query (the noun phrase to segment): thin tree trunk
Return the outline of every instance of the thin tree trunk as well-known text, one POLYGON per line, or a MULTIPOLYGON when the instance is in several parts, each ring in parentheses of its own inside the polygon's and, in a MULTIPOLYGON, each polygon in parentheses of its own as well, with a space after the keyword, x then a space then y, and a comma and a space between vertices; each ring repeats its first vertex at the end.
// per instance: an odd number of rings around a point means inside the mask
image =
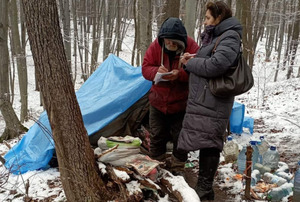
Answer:
POLYGON ((278 50, 277 65, 274 77, 274 82, 278 81, 277 80, 279 70, 280 66, 280 62, 282 50, 283 45, 284 31, 285 23, 286 7, 286 0, 284 0, 281 2, 283 9, 281 10, 283 10, 280 16, 281 16, 280 19, 281 19, 280 22, 279 37, 278 50))
POLYGON ((22 133, 28 130, 22 125, 18 119, 10 102, 9 83, 9 65, 8 42, 8 0, 2 0, 0 3, 0 53, 1 57, 0 62, 0 111, 4 118, 6 125, 4 132, 0 138, 0 143, 4 140, 10 139, 16 137, 22 133))
POLYGON ((27 69, 25 51, 24 53, 21 44, 19 31, 18 24, 18 11, 17 7, 16 0, 11 0, 11 4, 10 9, 11 9, 10 16, 11 27, 13 44, 17 63, 18 74, 19 84, 21 103, 21 108, 20 121, 23 122, 27 120, 28 102, 28 92, 27 85, 28 87, 27 69))
POLYGON ((185 19, 184 23, 187 31, 188 36, 192 37, 194 39, 195 34, 196 12, 197 6, 194 5, 197 5, 197 0, 186 0, 185 13, 185 19))

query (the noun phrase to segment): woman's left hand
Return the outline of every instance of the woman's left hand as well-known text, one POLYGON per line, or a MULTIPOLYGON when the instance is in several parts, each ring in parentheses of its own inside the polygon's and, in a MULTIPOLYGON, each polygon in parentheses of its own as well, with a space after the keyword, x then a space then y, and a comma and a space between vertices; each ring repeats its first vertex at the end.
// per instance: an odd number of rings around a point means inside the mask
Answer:
POLYGON ((187 52, 185 53, 181 56, 180 61, 183 65, 186 65, 189 59, 194 58, 194 56, 197 54, 191 54, 187 52))

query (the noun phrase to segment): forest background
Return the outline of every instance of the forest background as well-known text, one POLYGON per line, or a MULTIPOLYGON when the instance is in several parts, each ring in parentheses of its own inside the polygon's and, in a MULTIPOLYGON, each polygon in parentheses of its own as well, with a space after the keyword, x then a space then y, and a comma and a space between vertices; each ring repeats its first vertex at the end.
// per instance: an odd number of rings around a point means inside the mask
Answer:
MULTIPOLYGON (((62 112, 64 117, 69 115, 71 124, 76 118, 78 125, 71 130, 67 127, 57 129, 57 133, 53 134, 54 139, 57 139, 57 144, 62 141, 58 137, 69 138, 70 131, 74 130, 79 134, 78 139, 73 137, 74 142, 62 147, 68 151, 87 151, 71 157, 89 156, 85 153, 92 154, 87 147, 83 149, 76 142, 80 137, 86 133, 82 124, 80 124, 81 118, 76 114, 69 113, 63 106, 57 107, 62 102, 68 103, 77 98, 71 93, 67 100, 57 95, 64 91, 52 80, 47 80, 47 71, 53 71, 57 79, 71 84, 72 88, 76 87, 78 81, 84 82, 107 57, 111 53, 122 58, 122 49, 126 46, 131 52, 131 58, 123 58, 134 66, 140 66, 146 49, 156 36, 160 25, 168 16, 180 17, 183 21, 190 37, 191 36, 200 44, 200 34, 204 29, 203 25, 206 1, 186 0, 112 0, 108 1, 86 0, 30 1, 2 0, 0 4, 0 57, 0 108, 1 112, 0 123, 1 140, 15 138, 27 130, 23 123, 37 119, 37 115, 32 113, 28 106, 28 80, 27 61, 33 57, 35 64, 36 90, 41 92, 40 97, 41 103, 49 114, 51 110, 54 122, 62 124, 57 118, 62 112), (134 44, 129 44, 124 41, 128 34, 130 29, 134 29, 134 44), (40 42, 37 40, 56 42, 58 49, 40 42), (57 59, 47 65, 44 56, 48 55, 57 59), (53 30, 53 35, 42 32, 38 27, 53 30), (45 55, 42 47, 51 51, 45 55), (20 100, 14 100, 18 92, 20 100), (19 111, 14 109, 15 105, 20 107, 19 111), (61 32, 63 43, 59 42, 61 32), (62 58, 59 57, 58 53, 62 53, 62 58), (71 75, 70 79, 66 75, 71 75), (41 44, 40 48, 37 44, 41 44)), ((299 42, 300 6, 300 0, 227 0, 226 2, 243 25, 243 52, 251 67, 255 67, 254 57, 260 57, 266 64, 270 61, 276 61, 269 65, 264 65, 256 75, 257 97, 257 107, 264 105, 264 98, 265 86, 268 81, 281 81, 300 77, 300 68, 297 62, 297 51, 299 42), (265 50, 257 49, 257 43, 262 40, 265 44, 265 50)), ((80 194, 71 194, 80 188, 74 182, 72 187, 71 182, 63 182, 65 188, 66 196, 75 201, 80 194)), ((75 172, 84 172, 86 168, 80 168, 75 172)), ((91 164, 93 158, 89 159, 87 164, 91 164)), ((76 102, 72 102, 72 106, 76 106, 76 102)), ((90 183, 88 176, 86 183, 90 183)), ((58 151, 58 159, 60 155, 58 151)))

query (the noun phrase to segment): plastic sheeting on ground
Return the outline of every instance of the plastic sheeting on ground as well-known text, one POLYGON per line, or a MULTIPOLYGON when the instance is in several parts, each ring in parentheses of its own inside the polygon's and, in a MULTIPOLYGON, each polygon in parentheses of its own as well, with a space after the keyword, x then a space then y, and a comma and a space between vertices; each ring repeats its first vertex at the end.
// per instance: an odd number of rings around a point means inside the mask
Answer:
MULTIPOLYGON (((76 93, 83 118, 84 124, 89 135, 93 134, 108 124, 121 114, 148 92, 152 84, 152 82, 145 80, 141 73, 141 67, 134 67, 130 65, 116 56, 111 54, 97 69, 81 87, 76 93)), ((16 174, 23 173, 32 170, 46 168, 54 152, 54 144, 53 139, 45 130, 51 131, 50 126, 46 112, 43 112, 40 117, 38 122, 34 124, 24 136, 21 141, 16 144, 4 157, 6 161, 5 165, 7 169, 16 174)))

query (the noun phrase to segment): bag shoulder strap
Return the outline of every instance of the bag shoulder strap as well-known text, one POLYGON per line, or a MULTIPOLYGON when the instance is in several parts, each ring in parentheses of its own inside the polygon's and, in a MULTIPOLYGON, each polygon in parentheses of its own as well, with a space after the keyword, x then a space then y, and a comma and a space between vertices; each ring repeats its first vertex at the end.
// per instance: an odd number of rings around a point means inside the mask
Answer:
MULTIPOLYGON (((217 45, 219 44, 221 38, 227 31, 223 33, 218 37, 214 47, 212 51, 214 53, 215 53, 217 45)), ((236 32, 239 38, 241 43, 240 52, 242 52, 242 40, 238 32, 234 30, 232 30, 232 31, 236 32)), ((231 30, 227 30, 230 31, 231 31, 231 30)))

